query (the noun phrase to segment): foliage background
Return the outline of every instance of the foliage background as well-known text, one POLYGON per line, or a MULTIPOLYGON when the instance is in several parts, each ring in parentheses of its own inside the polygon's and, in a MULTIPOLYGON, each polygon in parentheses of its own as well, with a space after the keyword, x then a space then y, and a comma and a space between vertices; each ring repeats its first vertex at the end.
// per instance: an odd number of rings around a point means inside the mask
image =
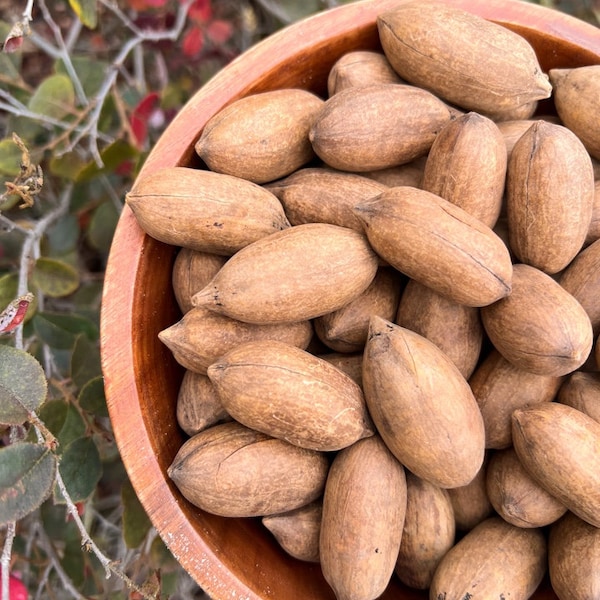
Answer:
MULTIPOLYGON (((204 594, 177 564, 151 526, 130 485, 113 438, 105 403, 98 345, 99 312, 104 270, 123 200, 149 150, 178 110, 203 83, 241 52, 288 23, 342 2, 313 0, 0 0, 0 40, 5 41, 0 57, 0 309, 29 292, 34 294, 23 324, 10 331, 10 315, 0 316, 0 538, 3 600, 25 598, 202 598, 204 594)), ((543 4, 596 24, 600 22, 600 0, 539 0, 543 4)))

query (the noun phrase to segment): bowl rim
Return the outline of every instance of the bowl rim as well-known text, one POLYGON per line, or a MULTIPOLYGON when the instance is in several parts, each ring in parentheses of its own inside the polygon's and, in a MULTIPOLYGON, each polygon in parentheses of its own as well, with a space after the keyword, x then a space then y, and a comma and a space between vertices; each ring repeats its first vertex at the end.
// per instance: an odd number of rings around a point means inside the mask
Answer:
MULTIPOLYGON (((248 598, 258 600, 264 597, 258 586, 252 588, 245 579, 227 569, 211 546, 200 537, 189 522, 181 499, 166 479, 166 474, 155 455, 154 442, 145 430, 138 376, 134 369, 135 359, 131 333, 141 325, 132 319, 141 294, 146 294, 139 287, 140 270, 148 252, 152 252, 156 245, 139 227, 130 209, 126 205, 118 221, 106 267, 100 318, 100 346, 107 404, 117 446, 134 489, 157 531, 180 564, 213 599, 248 598)), ((334 18, 336 35, 348 35, 363 26, 373 28, 377 14, 405 3, 411 0, 363 0, 318 13, 286 27, 247 50, 218 73, 191 97, 164 132, 147 158, 138 176, 159 168, 189 164, 193 153, 193 145, 207 120, 228 102, 252 92, 257 76, 267 78, 273 71, 319 44, 325 44, 330 34, 328 24, 334 18), (260 65, 259 71, 248 72, 247 64, 260 65)), ((588 64, 600 64, 600 29, 566 14, 519 0, 441 0, 445 3, 463 8, 516 30, 536 29, 552 40, 570 44, 583 53, 588 64)))

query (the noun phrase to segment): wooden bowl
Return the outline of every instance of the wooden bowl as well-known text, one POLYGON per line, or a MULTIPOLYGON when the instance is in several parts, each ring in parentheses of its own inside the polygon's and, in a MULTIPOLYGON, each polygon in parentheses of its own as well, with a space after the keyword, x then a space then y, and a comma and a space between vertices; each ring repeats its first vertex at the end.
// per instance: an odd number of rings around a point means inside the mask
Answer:
MULTIPOLYGON (((186 501, 167 477, 167 468, 186 437, 176 423, 175 408, 177 393, 183 372, 156 334, 181 318, 171 288, 171 270, 177 249, 151 239, 142 232, 127 206, 119 219, 106 271, 101 318, 101 349, 107 401, 117 443, 132 484, 159 534, 182 566, 213 599, 230 598, 288 600, 335 599, 318 566, 296 560, 284 553, 256 519, 228 519, 206 514, 186 501)), ((345 5, 296 23, 266 39, 237 58, 194 95, 163 134, 143 166, 141 175, 165 166, 200 166, 192 148, 207 120, 229 102, 248 94, 286 87, 300 87, 325 95, 327 74, 334 61, 347 51, 358 49, 380 49, 375 21, 378 14, 407 0, 368 0, 345 5)), ((544 69, 600 64, 600 29, 558 12, 516 0, 445 0, 450 3, 497 22, 523 35, 532 44, 544 69)), ((383 598, 402 600, 425 598, 426 594, 404 589, 394 578, 383 598)), ((537 599, 557 598, 545 583, 535 595, 537 599)))

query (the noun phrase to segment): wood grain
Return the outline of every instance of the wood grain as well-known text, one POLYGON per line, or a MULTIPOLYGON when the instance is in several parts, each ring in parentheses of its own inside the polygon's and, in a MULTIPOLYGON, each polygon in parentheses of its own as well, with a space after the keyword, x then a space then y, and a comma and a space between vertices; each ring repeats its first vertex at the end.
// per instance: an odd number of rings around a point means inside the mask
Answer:
MULTIPOLYGON (((117 444, 131 481, 154 526, 179 562, 214 600, 234 598, 286 600, 334 600, 334 594, 324 580, 318 565, 297 561, 287 555, 255 519, 226 519, 203 513, 185 501, 165 473, 184 438, 175 421, 175 403, 182 372, 157 337, 157 332, 179 319, 179 312, 170 287, 170 275, 176 249, 150 239, 140 230, 130 210, 125 207, 116 230, 106 271, 101 317, 101 348, 107 400, 117 444)), ((207 120, 227 103, 250 93, 293 86, 324 94, 327 73, 337 58, 351 49, 378 49, 375 15, 405 0, 368 0, 343 6, 296 23, 256 45, 226 67, 192 97, 163 134, 146 161, 141 174, 163 167, 180 165, 201 167, 200 161, 194 158, 193 146, 207 120)), ((445 0, 453 4, 500 23, 523 35, 532 43, 544 69, 600 63, 600 30, 566 15, 518 0, 445 0)), ((409 600, 427 598, 426 594, 409 590, 392 582, 383 599, 409 600)), ((546 583, 536 592, 535 600, 557 599, 546 583)))

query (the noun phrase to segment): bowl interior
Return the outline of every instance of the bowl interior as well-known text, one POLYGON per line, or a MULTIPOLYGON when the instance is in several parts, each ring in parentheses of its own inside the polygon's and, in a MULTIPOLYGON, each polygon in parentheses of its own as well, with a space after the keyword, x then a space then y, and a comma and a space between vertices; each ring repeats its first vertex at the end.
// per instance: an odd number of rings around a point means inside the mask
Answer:
MULTIPOLYGON (((183 371, 156 335, 181 317, 171 287, 171 271, 177 249, 156 241, 142 233, 129 209, 125 209, 117 227, 106 274, 102 313, 102 357, 107 399, 117 443, 134 487, 154 525, 180 563, 212 598, 335 599, 318 566, 288 557, 257 519, 226 519, 205 513, 185 500, 167 476, 167 469, 185 438, 176 421, 175 406, 183 371)), ((143 171, 174 165, 202 167, 192 148, 205 122, 224 105, 241 96, 271 89, 301 87, 325 96, 327 74, 333 63, 345 52, 356 49, 380 49, 375 22, 375 14, 399 3, 387 0, 378 3, 369 1, 347 5, 290 27, 243 55, 199 91, 171 124, 145 163, 143 171)), ((533 46, 544 69, 600 63, 600 31, 556 12, 516 1, 483 3, 453 2, 499 22, 523 35, 533 46)), ((394 578, 383 598, 407 599, 426 598, 428 593, 405 589, 394 578)), ((534 596, 537 600, 556 598, 546 582, 534 596)), ((540 111, 552 112, 551 101, 541 104, 540 111)))

